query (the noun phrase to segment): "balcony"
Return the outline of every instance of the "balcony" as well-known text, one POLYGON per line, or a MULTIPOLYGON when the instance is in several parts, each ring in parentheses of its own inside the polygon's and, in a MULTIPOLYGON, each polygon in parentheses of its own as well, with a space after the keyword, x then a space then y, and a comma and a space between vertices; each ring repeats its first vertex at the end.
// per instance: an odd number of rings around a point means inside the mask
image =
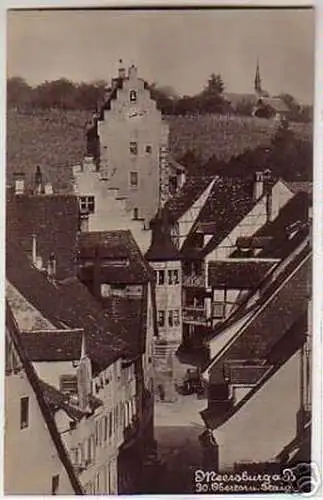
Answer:
POLYGON ((187 306, 183 307, 183 322, 187 323, 203 325, 208 325, 209 321, 206 316, 205 308, 202 306, 187 306))
POLYGON ((189 274, 183 275, 182 283, 183 287, 204 288, 205 288, 205 275, 204 273, 198 274, 192 273, 194 274, 189 274))

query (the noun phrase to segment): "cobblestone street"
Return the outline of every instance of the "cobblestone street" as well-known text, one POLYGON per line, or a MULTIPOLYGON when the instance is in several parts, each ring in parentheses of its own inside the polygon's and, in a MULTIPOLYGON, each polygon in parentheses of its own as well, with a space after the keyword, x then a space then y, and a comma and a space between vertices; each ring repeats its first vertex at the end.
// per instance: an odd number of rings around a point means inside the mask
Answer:
POLYGON ((194 471, 202 465, 202 456, 201 449, 198 438, 204 428, 199 412, 206 407, 206 399, 197 399, 196 395, 181 396, 178 393, 175 401, 171 403, 157 402, 155 406, 155 437, 158 443, 158 456, 165 465, 163 470, 156 485, 157 493, 190 493, 194 492, 193 478, 194 478, 194 471))

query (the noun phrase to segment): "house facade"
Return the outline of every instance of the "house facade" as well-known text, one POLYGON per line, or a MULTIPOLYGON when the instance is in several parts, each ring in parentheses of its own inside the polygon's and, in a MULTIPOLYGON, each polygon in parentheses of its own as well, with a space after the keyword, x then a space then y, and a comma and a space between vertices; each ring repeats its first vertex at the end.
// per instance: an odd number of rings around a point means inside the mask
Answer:
MULTIPOLYGON (((217 323, 223 321, 239 303, 248 289, 253 285, 252 280, 258 276, 259 280, 266 269, 275 264, 275 259, 268 258, 259 276, 259 266, 255 264, 250 283, 236 284, 233 255, 237 248, 237 244, 241 239, 251 237, 267 224, 271 224, 278 216, 283 207, 294 197, 294 193, 280 180, 272 179, 269 172, 257 172, 253 179, 247 180, 224 178, 192 178, 177 195, 165 205, 170 214, 170 229, 173 242, 180 252, 182 267, 182 303, 183 349, 203 348, 208 334, 217 323), (231 270, 227 276, 221 271, 221 267, 231 270), (218 266, 219 276, 215 273, 214 266, 218 266), (213 275, 209 280, 210 271, 213 275), (230 284, 230 274, 232 279, 230 284)), ((240 268, 244 263, 239 264, 240 255, 236 260, 240 268)))
POLYGON ((311 423, 311 383, 310 376, 311 354, 311 319, 310 278, 311 257, 310 240, 307 234, 281 262, 273 267, 261 285, 256 287, 242 307, 214 333, 214 338, 210 341, 211 361, 203 373, 208 385, 208 407, 201 413, 207 427, 214 429, 214 435, 218 445, 218 466, 220 471, 241 470, 245 467, 260 467, 282 467, 293 461, 302 446, 305 462, 310 460, 309 430, 311 423), (264 432, 269 439, 263 440, 264 432))
POLYGON ((44 398, 38 378, 33 368, 25 354, 21 340, 21 336, 9 305, 6 304, 5 357, 5 385, 4 389, 5 417, 4 456, 4 490, 6 494, 43 495, 65 494, 72 495, 76 494, 81 495, 83 490, 75 472, 70 458, 65 448, 60 435, 44 398))

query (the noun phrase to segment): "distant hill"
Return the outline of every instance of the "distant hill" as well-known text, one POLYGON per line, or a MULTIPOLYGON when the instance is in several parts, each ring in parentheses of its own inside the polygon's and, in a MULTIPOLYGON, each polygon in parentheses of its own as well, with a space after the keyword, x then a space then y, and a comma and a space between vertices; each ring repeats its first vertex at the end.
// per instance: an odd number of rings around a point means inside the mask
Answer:
MULTIPOLYGON (((7 182, 11 181, 13 172, 26 172, 27 184, 32 185, 35 169, 38 164, 41 168, 45 177, 52 182, 56 191, 67 192, 71 190, 72 175, 70 166, 81 160, 86 150, 85 135, 85 125, 90 116, 89 112, 79 111, 47 110, 24 114, 9 108, 7 116, 7 182)), ((170 124, 170 148, 173 155, 176 159, 180 159, 189 151, 193 151, 205 162, 215 155, 220 160, 227 161, 233 156, 237 156, 245 151, 269 144, 277 128, 277 123, 269 120, 257 118, 232 116, 227 118, 221 115, 205 115, 192 117, 170 116, 166 118, 170 124)), ((298 136, 307 140, 312 138, 312 129, 310 124, 292 124, 291 129, 295 131, 298 136)))

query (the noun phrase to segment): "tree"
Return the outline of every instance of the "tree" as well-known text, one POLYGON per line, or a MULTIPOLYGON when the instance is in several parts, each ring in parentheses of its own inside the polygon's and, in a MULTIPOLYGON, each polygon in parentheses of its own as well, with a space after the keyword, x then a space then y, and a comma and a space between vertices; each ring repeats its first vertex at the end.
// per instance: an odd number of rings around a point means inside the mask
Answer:
POLYGON ((209 93, 214 93, 218 95, 222 94, 225 88, 223 80, 220 74, 214 75, 216 74, 212 73, 208 81, 208 84, 207 89, 209 93))
POLYGON ((17 77, 12 77, 7 80, 7 101, 8 107, 16 107, 20 108, 27 105, 27 106, 31 103, 32 99, 32 88, 23 78, 16 76, 17 77))
POLYGON ((252 113, 254 108, 254 104, 251 100, 244 98, 243 98, 237 102, 235 110, 236 112, 236 114, 244 116, 252 116, 252 113))

